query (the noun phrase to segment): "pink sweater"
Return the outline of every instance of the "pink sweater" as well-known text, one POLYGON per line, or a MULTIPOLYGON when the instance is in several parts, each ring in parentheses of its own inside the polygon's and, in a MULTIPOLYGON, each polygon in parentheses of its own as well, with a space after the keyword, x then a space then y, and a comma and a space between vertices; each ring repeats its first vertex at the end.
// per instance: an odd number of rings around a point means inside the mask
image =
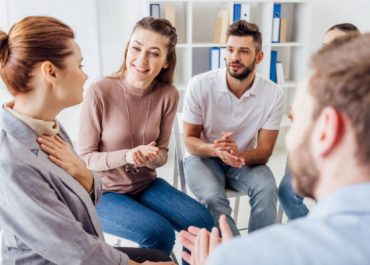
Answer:
POLYGON ((165 164, 167 160, 168 146, 171 130, 179 99, 179 93, 173 85, 165 85, 154 82, 151 86, 144 90, 132 87, 124 80, 105 78, 92 85, 89 89, 82 104, 78 145, 78 152, 89 168, 102 178, 103 190, 121 193, 134 194, 139 192, 146 188, 156 176, 155 169, 165 164), (127 173, 124 169, 126 152, 132 148, 130 124, 127 113, 128 106, 132 129, 133 147, 155 141, 160 150, 159 155, 150 165, 141 168, 137 174, 127 173), (143 143, 143 132, 147 115, 149 100, 151 101, 148 121, 145 132, 145 143, 143 143), (126 106, 125 88, 127 92, 127 106, 126 106))

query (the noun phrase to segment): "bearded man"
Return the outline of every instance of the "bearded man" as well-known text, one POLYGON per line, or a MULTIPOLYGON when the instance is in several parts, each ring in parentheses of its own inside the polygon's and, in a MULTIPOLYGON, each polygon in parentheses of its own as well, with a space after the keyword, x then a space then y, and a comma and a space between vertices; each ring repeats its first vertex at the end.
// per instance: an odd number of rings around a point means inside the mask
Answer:
POLYGON ((225 192, 225 188, 230 188, 248 195, 251 208, 250 220, 248 228, 249 232, 276 223, 277 188, 274 176, 266 164, 272 153, 278 134, 283 111, 283 92, 275 84, 256 73, 256 65, 262 62, 264 55, 262 49, 262 36, 256 24, 241 20, 230 25, 227 32, 226 63, 226 69, 213 70, 193 77, 189 83, 186 92, 183 115, 184 127, 184 141, 190 155, 185 158, 184 165, 186 181, 193 194, 208 208, 217 224, 221 214, 225 215, 234 235, 238 236, 239 232, 231 215, 231 208, 225 192))

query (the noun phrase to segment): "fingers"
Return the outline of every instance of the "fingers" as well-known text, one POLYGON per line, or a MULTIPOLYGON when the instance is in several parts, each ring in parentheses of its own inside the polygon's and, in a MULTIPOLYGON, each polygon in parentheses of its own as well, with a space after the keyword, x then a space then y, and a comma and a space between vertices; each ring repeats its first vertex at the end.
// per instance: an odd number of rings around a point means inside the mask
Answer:
POLYGON ((55 147, 47 143, 42 143, 41 142, 40 147, 43 151, 49 155, 53 155, 55 157, 60 157, 59 153, 57 149, 55 149, 55 147))
POLYGON ((133 154, 133 158, 135 165, 140 166, 144 166, 149 163, 153 161, 157 155, 159 153, 157 152, 147 152, 140 150, 136 150, 133 154))
POLYGON ((223 141, 221 142, 217 142, 215 141, 214 145, 213 143, 214 147, 219 148, 227 148, 225 147, 233 148, 237 148, 237 146, 233 143, 223 141))
POLYGON ((135 165, 142 166, 146 164, 146 158, 142 152, 140 151, 142 150, 138 150, 134 153, 133 157, 135 164, 135 165))
POLYGON ((41 145, 48 147, 50 149, 56 149, 57 146, 55 144, 49 137, 41 136, 37 138, 37 142, 41 145))
POLYGON ((194 226, 190 226, 189 228, 188 226, 188 232, 194 235, 198 235, 201 230, 202 229, 194 226))
POLYGON ((153 141, 149 143, 148 146, 156 146, 156 142, 154 141, 153 141))
POLYGON ((233 132, 226 132, 222 131, 221 134, 221 138, 225 138, 223 139, 230 138, 233 134, 233 132))
POLYGON ((221 240, 219 233, 219 230, 215 227, 214 226, 211 232, 210 237, 209 252, 212 252, 215 248, 217 246, 220 244, 221 240))
POLYGON ((233 237, 232 231, 230 227, 227 222, 226 216, 224 214, 220 216, 219 223, 222 236, 223 243, 225 241, 231 240, 233 237))
POLYGON ((136 147, 137 149, 141 150, 156 152, 154 151, 159 151, 159 149, 156 145, 155 147, 155 142, 151 142, 150 144, 146 145, 140 145, 136 147))
POLYGON ((192 264, 197 264, 201 265, 206 263, 205 262, 209 254, 209 253, 210 233, 205 229, 201 229, 201 230, 197 237, 196 243, 194 247, 194 251, 192 253, 191 258, 192 264))
POLYGON ((190 254, 185 251, 183 251, 182 254, 182 258, 189 264, 191 264, 191 254, 190 254))
POLYGON ((196 240, 197 235, 195 234, 189 233, 188 231, 182 230, 179 234, 179 239, 182 245, 189 250, 192 251, 196 240))
POLYGON ((53 145, 57 147, 62 147, 63 145, 60 141, 64 142, 63 141, 63 140, 59 138, 60 140, 59 142, 56 137, 58 137, 57 135, 53 136, 42 135, 37 138, 37 140, 39 143, 42 142, 46 144, 48 143, 49 145, 53 145))
POLYGON ((59 144, 60 142, 60 144, 65 146, 69 146, 59 135, 55 135, 54 137, 59 144))
POLYGON ((237 156, 225 151, 220 151, 219 154, 219 156, 225 163, 234 167, 240 167, 244 166, 245 163, 243 159, 237 156))
POLYGON ((68 172, 68 165, 63 161, 52 155, 49 155, 48 157, 50 161, 54 163, 54 164, 68 172))

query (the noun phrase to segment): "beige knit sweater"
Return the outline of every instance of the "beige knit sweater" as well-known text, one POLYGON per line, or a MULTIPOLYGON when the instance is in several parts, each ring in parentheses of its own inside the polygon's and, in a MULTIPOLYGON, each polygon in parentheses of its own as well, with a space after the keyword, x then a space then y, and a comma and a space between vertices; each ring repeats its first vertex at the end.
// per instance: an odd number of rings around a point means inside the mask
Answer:
POLYGON ((102 179, 104 191, 132 194, 138 193, 147 187, 156 176, 155 169, 165 164, 167 160, 168 146, 171 130, 179 99, 179 93, 173 85, 163 85, 156 82, 144 90, 130 86, 125 79, 121 80, 105 78, 92 85, 88 90, 82 105, 78 145, 78 152, 87 165, 89 169, 95 171, 102 179), (154 140, 160 149, 159 155, 149 166, 140 168, 137 174, 127 173, 124 169, 126 152, 133 147, 143 144, 148 144, 154 140), (150 100, 149 114, 145 132, 145 138, 143 143, 143 134, 150 100), (129 118, 127 114, 127 106, 129 110, 129 118), (133 146, 131 140, 132 133, 133 146))

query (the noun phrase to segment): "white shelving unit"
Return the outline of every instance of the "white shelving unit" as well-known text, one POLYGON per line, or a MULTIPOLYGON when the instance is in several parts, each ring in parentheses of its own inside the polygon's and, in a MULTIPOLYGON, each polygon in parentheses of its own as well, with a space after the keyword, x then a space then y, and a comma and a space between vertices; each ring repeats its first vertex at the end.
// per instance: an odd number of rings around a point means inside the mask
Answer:
POLYGON ((161 17, 164 17, 164 7, 168 2, 175 7, 175 25, 179 35, 177 49, 177 55, 178 59, 175 75, 175 84, 180 91, 185 89, 189 80, 195 75, 205 72, 209 70, 209 49, 212 47, 225 47, 226 43, 214 43, 214 34, 217 15, 220 10, 227 10, 229 15, 229 23, 232 23, 234 3, 249 3, 251 7, 250 21, 257 24, 262 34, 263 42, 264 59, 262 63, 257 66, 257 71, 267 78, 270 76, 270 67, 271 51, 274 50, 278 51, 278 61, 283 62, 283 67, 285 79, 285 84, 278 85, 285 91, 284 118, 281 126, 288 126, 289 124, 286 117, 298 83, 302 80, 307 73, 307 60, 309 56, 309 36, 311 21, 311 5, 309 0, 283 0, 279 1, 267 0, 250 0, 246 1, 216 0, 144 0, 144 15, 148 16, 150 13, 150 4, 160 4, 161 17), (274 3, 281 3, 281 17, 287 18, 286 37, 286 42, 278 43, 272 43, 272 23, 274 3))

